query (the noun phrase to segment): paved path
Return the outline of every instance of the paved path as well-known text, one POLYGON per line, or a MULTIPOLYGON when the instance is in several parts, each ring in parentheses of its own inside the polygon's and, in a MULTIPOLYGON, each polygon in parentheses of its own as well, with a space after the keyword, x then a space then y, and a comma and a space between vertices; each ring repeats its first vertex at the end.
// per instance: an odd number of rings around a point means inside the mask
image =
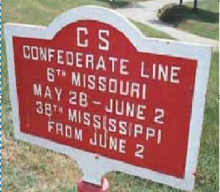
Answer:
MULTIPOLYGON (((213 47, 214 51, 218 51, 219 45, 219 41, 206 38, 205 38, 186 32, 175 28, 171 25, 165 23, 159 20, 157 16, 158 11, 167 4, 176 3, 179 1, 177 0, 154 0, 150 1, 142 2, 135 3, 133 8, 127 8, 117 9, 118 12, 127 17, 134 20, 147 25, 159 31, 166 33, 175 39, 182 41, 210 45, 214 46, 213 47)), ((184 0, 184 3, 189 2, 194 0, 184 0)))

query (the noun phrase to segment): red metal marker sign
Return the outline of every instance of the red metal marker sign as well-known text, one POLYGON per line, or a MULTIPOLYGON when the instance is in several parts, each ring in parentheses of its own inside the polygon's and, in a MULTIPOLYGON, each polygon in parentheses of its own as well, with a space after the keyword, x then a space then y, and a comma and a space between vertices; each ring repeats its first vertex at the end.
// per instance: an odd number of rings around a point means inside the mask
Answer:
MULTIPOLYGON (((67 22, 64 18, 71 19, 71 13, 61 16, 47 29, 39 28, 35 35, 29 35, 28 26, 24 27, 24 33, 17 33, 14 26, 8 26, 8 33, 14 27, 15 34, 11 33, 10 39, 11 47, 8 60, 13 63, 13 71, 14 75, 12 97, 16 96, 16 108, 14 112, 18 122, 16 129, 19 134, 25 135, 27 139, 19 138, 31 142, 28 136, 44 140, 32 142, 59 152, 67 153, 66 148, 92 155, 94 163, 101 161, 108 163, 110 168, 98 167, 105 172, 117 169, 120 165, 130 167, 127 172, 180 188, 192 190, 194 180, 193 172, 196 166, 189 164, 193 154, 189 152, 193 150, 195 156, 198 152, 199 137, 201 133, 201 125, 192 132, 192 126, 194 115, 193 108, 196 104, 196 88, 199 76, 203 73, 204 77, 204 83, 201 94, 202 102, 198 114, 202 116, 204 105, 204 97, 208 75, 208 71, 199 72, 200 62, 197 55, 192 55, 187 47, 195 54, 197 46, 189 45, 182 45, 172 42, 159 42, 158 40, 134 39, 134 35, 139 35, 131 24, 111 11, 99 8, 88 7, 72 11, 80 18, 72 18, 73 22, 67 22), (101 12, 118 18, 119 25, 107 21, 106 15, 101 19, 101 12), (135 32, 130 39, 126 33, 126 25, 132 28, 135 32), (94 16, 83 19, 86 11, 94 11, 94 16), (56 150, 55 144, 63 149, 56 150), (167 181, 162 179, 163 175, 167 176, 167 181), (196 141, 196 149, 191 149, 196 141), (137 172, 147 170, 146 174, 137 172), (159 51, 163 45, 164 52, 159 51), (124 27, 119 23, 124 21, 124 27), (140 47, 147 47, 142 51, 140 47), (50 142, 44 145, 43 141, 50 142), (181 55, 185 50, 186 54, 181 55), (190 177, 190 181, 186 181, 190 177)), ((93 168, 86 168, 89 174, 85 173, 85 180, 98 184, 93 173, 93 168), (91 180, 90 175, 94 176, 91 180)), ((206 47, 200 47, 201 53, 208 50, 207 65, 210 59, 210 49, 206 47)), ((21 26, 16 26, 21 30, 21 26)), ((29 29, 34 31, 34 27, 29 29)))

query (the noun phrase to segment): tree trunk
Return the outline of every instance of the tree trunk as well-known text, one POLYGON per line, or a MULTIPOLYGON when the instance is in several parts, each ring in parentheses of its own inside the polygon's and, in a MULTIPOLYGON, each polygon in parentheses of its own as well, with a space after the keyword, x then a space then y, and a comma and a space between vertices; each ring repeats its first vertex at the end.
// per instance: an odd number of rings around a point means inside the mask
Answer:
POLYGON ((180 5, 184 4, 183 3, 183 0, 180 0, 180 5))

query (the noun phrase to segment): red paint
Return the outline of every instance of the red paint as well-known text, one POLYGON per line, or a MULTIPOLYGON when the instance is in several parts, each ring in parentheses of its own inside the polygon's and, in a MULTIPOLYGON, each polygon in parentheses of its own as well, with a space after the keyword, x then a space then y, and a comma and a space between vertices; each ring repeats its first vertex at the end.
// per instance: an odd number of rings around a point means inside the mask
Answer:
POLYGON ((87 183, 82 180, 79 181, 78 186, 78 191, 81 192, 108 192, 109 190, 109 184, 107 179, 105 178, 102 179, 102 184, 101 186, 97 186, 89 183, 87 183))
MULTIPOLYGON (((21 132, 47 139, 58 143, 76 148, 128 163, 133 165, 180 178, 184 178, 185 170, 189 131, 194 86, 197 62, 189 59, 149 53, 142 53, 138 52, 125 35, 109 25, 94 21, 81 21, 69 25, 65 27, 51 40, 47 40, 13 37, 15 65, 21 130, 21 132), (108 132, 108 136, 113 136, 119 139, 124 139, 127 141, 125 154, 95 146, 89 145, 89 139, 94 135, 94 128, 86 126, 81 123, 69 123, 67 113, 68 108, 75 109, 115 119, 118 121, 122 120, 134 124, 139 124, 145 127, 152 127, 157 131, 162 129, 162 141, 161 145, 156 144, 156 138, 152 138, 146 141, 145 134, 140 135, 136 138, 122 135, 117 132, 113 133, 108 132), (24 59, 23 54, 23 45, 54 48, 68 51, 94 54, 96 59, 100 54, 105 58, 112 56, 129 59, 128 71, 130 72, 128 76, 122 76, 118 70, 113 74, 110 70, 104 71, 95 71, 90 69, 78 68, 65 65, 58 65, 54 59, 52 62, 42 62, 24 59), (97 77, 101 76, 114 79, 132 82, 137 82, 142 85, 147 84, 147 99, 145 100, 104 92, 71 86, 71 72, 79 72, 87 75, 92 74, 97 77), (147 72, 152 67, 154 63, 160 63, 165 66, 169 66, 174 65, 182 68, 178 76, 180 83, 176 84, 166 83, 162 81, 141 78, 139 74, 142 59, 147 62, 147 72), (146 105, 147 107, 144 113, 146 120, 139 120, 129 117, 106 113, 104 107, 112 98, 130 102, 136 104, 146 105), (49 133, 47 129, 47 120, 51 120, 76 127, 83 131, 83 141, 81 142, 58 135, 53 131, 49 133), (50 85, 50 88, 59 87, 63 89, 61 101, 35 96, 33 96, 33 83, 41 83, 43 88, 50 85), (63 107, 64 115, 56 113, 50 118, 44 115, 36 114, 36 101, 40 101, 45 103, 56 104, 63 107), (89 106, 85 108, 78 106, 80 105, 73 106, 69 104, 69 90, 73 90, 77 92, 85 92, 88 96, 89 106), (76 28, 83 25, 89 29, 89 47, 85 48, 81 48, 77 47, 76 38, 76 28), (106 29, 110 31, 110 51, 102 51, 98 50, 99 40, 97 36, 99 29, 106 29), (48 82, 46 78, 46 72, 48 67, 55 69, 64 69, 67 73, 65 78, 57 77, 55 83, 48 82), (154 122, 155 113, 154 115, 155 108, 161 108, 165 110, 164 124, 158 124, 154 122), (135 157, 136 147, 136 143, 145 146, 145 154, 143 159, 135 157), (92 103, 93 99, 101 102, 101 107, 92 103)), ((104 134, 104 129, 99 129, 97 133, 104 134)))

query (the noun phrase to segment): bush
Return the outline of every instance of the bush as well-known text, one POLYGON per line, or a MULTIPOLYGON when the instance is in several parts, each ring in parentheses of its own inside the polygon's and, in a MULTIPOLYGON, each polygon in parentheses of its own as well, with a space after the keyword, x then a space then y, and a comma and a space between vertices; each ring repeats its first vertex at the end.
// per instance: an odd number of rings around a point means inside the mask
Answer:
POLYGON ((180 20, 182 20, 182 10, 183 10, 185 6, 178 5, 174 4, 168 4, 158 11, 158 18, 163 21, 167 23, 168 23, 172 24, 176 26, 178 25, 180 20))

